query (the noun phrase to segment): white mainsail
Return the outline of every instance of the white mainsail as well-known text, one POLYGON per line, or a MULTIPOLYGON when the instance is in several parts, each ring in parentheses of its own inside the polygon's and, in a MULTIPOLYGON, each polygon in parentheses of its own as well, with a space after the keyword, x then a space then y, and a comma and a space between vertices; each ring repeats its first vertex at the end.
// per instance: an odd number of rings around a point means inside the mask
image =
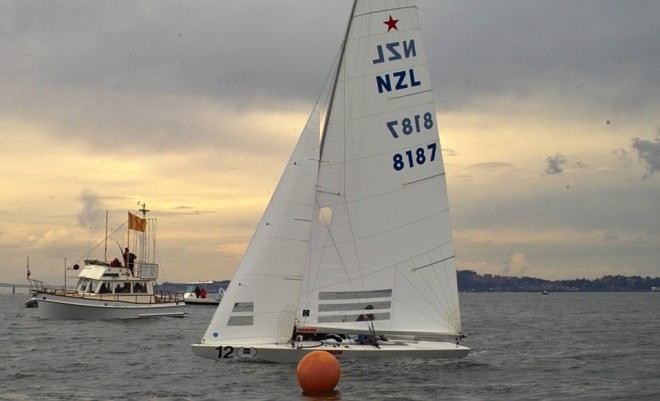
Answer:
POLYGON ((376 333, 417 335, 427 337, 458 334, 461 330, 456 279, 445 175, 440 148, 432 89, 414 1, 358 1, 349 29, 323 142, 318 180, 317 207, 313 228, 311 265, 305 278, 298 321, 301 326, 311 326, 326 332, 364 332, 368 324, 355 321, 369 304, 372 308, 376 333), (377 4, 383 4, 382 11, 372 8, 377 4))
POLYGON ((355 0, 344 42, 319 145, 318 125, 320 117, 316 106, 281 180, 230 285, 201 342, 192 346, 196 355, 216 359, 259 359, 277 362, 295 362, 306 352, 323 349, 345 357, 372 357, 377 355, 449 358, 466 356, 470 349, 453 342, 425 341, 446 336, 460 336, 461 326, 445 172, 441 153, 432 88, 414 0, 355 0), (323 341, 326 333, 336 333, 335 343, 323 341), (368 334, 375 343, 352 336, 368 334), (377 339, 381 336, 397 337, 396 341, 377 339))

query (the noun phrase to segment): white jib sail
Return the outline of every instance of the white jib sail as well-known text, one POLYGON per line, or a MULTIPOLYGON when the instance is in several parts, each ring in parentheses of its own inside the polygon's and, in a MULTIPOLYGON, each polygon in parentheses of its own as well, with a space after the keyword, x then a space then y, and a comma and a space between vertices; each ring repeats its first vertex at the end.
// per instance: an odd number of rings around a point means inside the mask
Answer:
POLYGON ((320 114, 316 106, 301 135, 275 191, 231 282, 203 337, 202 343, 235 344, 257 344, 285 342, 291 339, 304 265, 308 262, 308 250, 313 209, 313 203, 318 166, 320 114))
POLYGON ((312 236, 310 265, 305 274, 296 324, 300 327, 312 327, 325 332, 364 332, 371 325, 356 319, 369 308, 376 333, 436 337, 460 333, 461 326, 446 181, 438 132, 433 93, 423 46, 416 5, 410 0, 357 0, 349 27, 327 124, 323 134, 312 236))

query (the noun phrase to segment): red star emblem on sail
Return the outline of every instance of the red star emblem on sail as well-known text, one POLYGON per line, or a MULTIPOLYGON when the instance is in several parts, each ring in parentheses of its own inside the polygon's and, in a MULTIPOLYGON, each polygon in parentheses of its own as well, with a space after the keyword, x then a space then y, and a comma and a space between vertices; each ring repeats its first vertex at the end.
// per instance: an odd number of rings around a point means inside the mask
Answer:
POLYGON ((397 30, 398 30, 397 26, 395 25, 398 23, 399 19, 394 19, 390 14, 389 16, 389 20, 387 21, 382 22, 387 25, 387 30, 388 32, 392 30, 392 29, 397 30))

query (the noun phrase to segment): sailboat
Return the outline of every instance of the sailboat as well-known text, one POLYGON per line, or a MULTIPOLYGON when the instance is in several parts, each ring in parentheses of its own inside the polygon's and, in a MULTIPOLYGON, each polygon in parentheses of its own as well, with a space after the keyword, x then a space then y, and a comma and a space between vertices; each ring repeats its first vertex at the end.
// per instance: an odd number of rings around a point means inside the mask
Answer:
POLYGON ((434 97, 424 52, 417 10, 414 0, 356 0, 353 6, 323 120, 317 103, 299 139, 269 203, 228 288, 200 342, 191 346, 195 355, 216 360, 254 360, 281 363, 297 363, 307 352, 326 350, 341 359, 373 357, 458 358, 466 356, 470 349, 460 344, 462 333, 446 182, 435 113, 434 97))

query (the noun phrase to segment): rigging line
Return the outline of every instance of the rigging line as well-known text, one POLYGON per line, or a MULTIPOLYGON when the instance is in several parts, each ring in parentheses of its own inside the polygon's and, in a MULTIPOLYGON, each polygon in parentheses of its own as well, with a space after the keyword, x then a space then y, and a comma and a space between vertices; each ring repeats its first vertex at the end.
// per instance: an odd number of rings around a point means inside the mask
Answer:
POLYGON ((357 1, 355 0, 353 4, 342 44, 340 49, 341 49, 338 61, 330 96, 328 109, 322 130, 322 136, 320 146, 320 153, 322 156, 325 142, 325 134, 332 112, 332 106, 334 102, 337 86, 346 49, 346 46, 354 17, 357 1))
MULTIPOLYGON (((437 322, 441 321, 437 317, 442 317, 446 321, 450 321, 455 322, 456 320, 454 312, 450 314, 447 310, 438 309, 433 306, 434 315, 423 314, 425 317, 431 321, 437 322)), ((406 306, 412 310, 414 310, 418 313, 422 314, 422 312, 421 310, 415 308, 414 306, 404 302, 400 299, 396 298, 396 302, 400 303, 406 306)), ((408 277, 403 274, 398 274, 400 275, 414 288, 418 288, 414 284, 408 277)), ((434 306, 436 304, 432 302, 428 297, 423 297, 428 305, 434 306)), ((429 280, 423 280, 427 287, 433 289, 428 281, 429 280)), ((441 291, 441 295, 444 295, 444 291, 441 291)), ((435 291, 430 292, 435 295, 435 291)))
MULTIPOLYGON (((115 229, 105 236, 105 238, 98 242, 95 246, 90 249, 86 250, 86 254, 91 254, 91 252, 95 250, 109 238, 120 230, 123 230, 124 226, 128 223, 125 221, 122 223, 115 229)), ((84 258, 85 260, 85 256, 80 256, 74 264, 76 263, 80 263, 84 258)))
MULTIPOLYGON (((439 315, 444 318, 444 322, 450 325, 458 333, 461 329, 459 305, 456 300, 457 300, 456 286, 455 285, 448 287, 448 291, 430 291, 430 294, 434 295, 438 303, 442 305, 450 305, 452 308, 444 308, 440 311, 439 315)), ((433 269, 432 273, 437 283, 455 282, 456 278, 456 273, 455 266, 453 263, 451 268, 433 269)), ((432 290, 431 286, 427 286, 432 290)))
MULTIPOLYGON (((339 249, 339 242, 335 240, 332 230, 332 221, 335 217, 335 212, 339 209, 338 206, 340 203, 345 205, 345 202, 340 201, 338 197, 332 206, 333 214, 331 221, 327 224, 322 224, 325 228, 325 232, 327 235, 324 244, 328 244, 328 238, 331 246, 325 245, 316 249, 322 250, 321 251, 324 255, 327 249, 333 249, 338 258, 339 262, 343 269, 346 280, 340 282, 349 284, 350 289, 354 291, 358 290, 354 285, 355 280, 351 276, 342 253, 339 249)), ((353 250, 357 258, 358 254, 355 248, 356 242, 353 234, 353 230, 350 226, 350 217, 349 220, 349 231, 352 237, 349 242, 353 242, 353 250)), ((318 285, 319 274, 317 274, 315 283, 313 288, 317 290, 321 289, 318 285)), ((364 278, 368 275, 360 274, 358 278, 362 280, 362 288, 365 288, 364 278)), ((361 272, 361 263, 357 259, 357 267, 361 272)), ((361 303, 367 302, 363 299, 360 299, 356 299, 361 303)), ((317 201, 317 205, 320 209, 320 206, 317 201)), ((308 295, 311 297, 311 293, 308 295)), ((308 303, 310 302, 308 297, 308 303)))
MULTIPOLYGON (((317 197, 314 198, 314 211, 316 212, 313 217, 314 221, 310 229, 311 237, 310 237, 306 263, 309 267, 306 274, 303 275, 303 284, 306 280, 309 283, 305 292, 307 295, 304 305, 308 306, 312 304, 314 295, 319 287, 318 284, 320 277, 320 268, 322 261, 326 254, 328 239, 331 235, 330 231, 330 227, 332 216, 330 221, 322 221, 321 212, 322 208, 317 197), (315 227, 325 227, 320 233, 326 233, 325 238, 321 239, 323 246, 316 248, 313 247, 313 238, 318 230, 314 230, 315 227), (318 249, 319 255, 317 258, 316 265, 312 266, 312 254, 318 249), (316 273, 312 279, 312 272, 316 273)), ((334 212, 338 201, 335 201, 331 208, 334 212)), ((328 192, 329 193, 335 195, 334 193, 328 192)))
MULTIPOLYGON (((345 201, 339 201, 339 197, 332 208, 333 214, 331 221, 326 225, 327 229, 328 237, 335 252, 344 271, 345 276, 348 278, 347 282, 349 283, 352 290, 357 290, 353 284, 350 273, 348 269, 342 253, 339 248, 339 242, 335 240, 335 238, 332 232, 332 223, 335 219, 335 212, 339 209, 338 206, 340 203, 344 205, 344 209, 346 209, 346 213, 348 213, 345 201)), ((357 253, 355 249, 355 239, 353 230, 350 224, 350 217, 346 216, 349 223, 349 231, 351 235, 349 242, 353 242, 353 250, 357 257, 357 253)), ((360 277, 364 280, 361 274, 360 277)), ((358 262, 358 269, 360 265, 358 262)))
POLYGON ((330 68, 327 73, 323 83, 315 101, 315 105, 321 104, 321 99, 326 92, 326 88, 327 88, 334 71, 336 74, 336 69, 339 67, 338 60, 341 54, 341 45, 334 58, 330 68))
POLYGON ((374 325, 373 320, 370 320, 369 323, 370 323, 369 328, 370 332, 373 337, 373 345, 378 348, 380 349, 380 347, 378 343, 378 337, 377 337, 374 325))
MULTIPOLYGON (((450 324, 455 328, 460 329, 460 313, 456 299, 457 299, 457 293, 456 284, 455 284, 448 287, 446 291, 445 290, 436 292, 432 291, 431 293, 437 298, 437 302, 443 305, 451 305, 453 308, 444 308, 440 311, 446 322, 450 324)), ((456 279, 456 272, 455 263, 451 263, 449 267, 433 269, 431 273, 435 278, 435 282, 440 283, 455 283, 456 279)))

